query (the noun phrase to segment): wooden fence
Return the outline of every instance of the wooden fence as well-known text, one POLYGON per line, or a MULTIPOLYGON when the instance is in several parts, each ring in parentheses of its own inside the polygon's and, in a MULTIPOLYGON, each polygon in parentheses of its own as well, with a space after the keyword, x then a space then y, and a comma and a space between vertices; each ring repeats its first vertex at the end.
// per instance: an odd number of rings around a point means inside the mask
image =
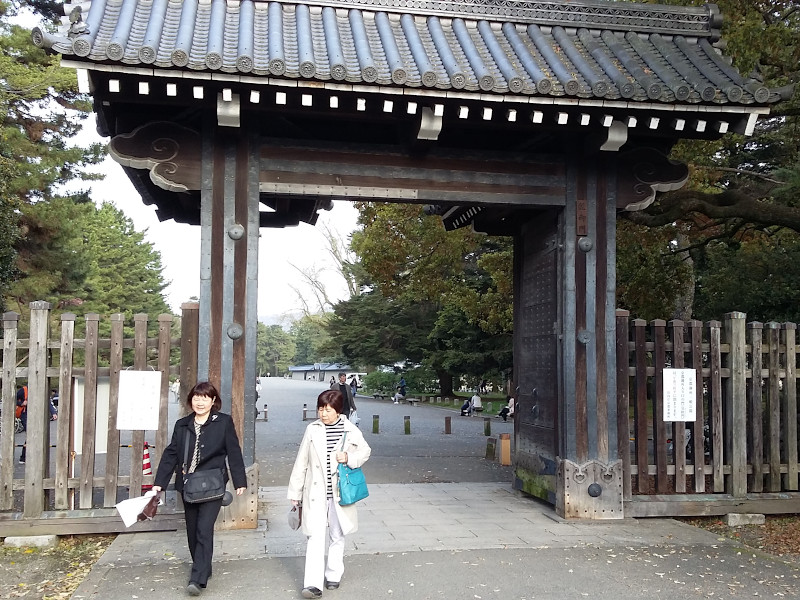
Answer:
MULTIPOLYGON (((99 338, 100 315, 85 314, 85 338, 75 338, 76 316, 71 314, 60 315, 60 336, 50 339, 50 304, 36 301, 31 306, 29 339, 19 339, 19 314, 10 312, 3 315, 2 412, 0 423, 0 536, 45 533, 83 533, 120 531, 123 526, 114 508, 117 502, 128 497, 139 496, 143 485, 152 484, 152 475, 143 475, 142 462, 146 431, 122 432, 129 444, 121 444, 121 433, 116 426, 120 373, 124 369, 161 371, 159 430, 150 432, 150 457, 154 470, 167 443, 169 375, 179 375, 182 382, 194 381, 196 377, 196 336, 198 313, 196 303, 184 304, 182 320, 183 337, 172 337, 173 315, 158 316, 156 337, 148 337, 148 315, 134 315, 133 337, 124 338, 124 314, 110 315, 110 339, 99 338), (17 385, 28 385, 27 433, 14 434, 14 410, 17 385), (98 412, 98 381, 108 381, 108 410, 98 412), (58 420, 51 426, 49 408, 49 389, 58 389, 58 420), (82 383, 82 414, 75 418, 76 380, 82 383), (95 453, 96 433, 105 430, 106 454, 95 453), (27 447, 27 462, 17 466, 16 459, 20 452, 20 436, 27 447), (179 355, 182 361, 172 365, 170 357, 179 355), (128 463, 128 473, 121 472, 120 465, 128 463), (98 413, 106 422, 96 422, 98 413)), ((136 525, 140 529, 175 529, 183 513, 169 506, 159 510, 158 518, 136 525)))
POLYGON ((746 323, 744 313, 728 313, 723 322, 630 320, 628 311, 617 311, 617 344, 618 450, 624 466, 624 511, 626 516, 707 515, 734 512, 781 513, 800 512, 798 445, 797 373, 796 323, 746 323), (687 423, 663 421, 663 373, 668 367, 693 369, 696 373, 696 421, 687 423))

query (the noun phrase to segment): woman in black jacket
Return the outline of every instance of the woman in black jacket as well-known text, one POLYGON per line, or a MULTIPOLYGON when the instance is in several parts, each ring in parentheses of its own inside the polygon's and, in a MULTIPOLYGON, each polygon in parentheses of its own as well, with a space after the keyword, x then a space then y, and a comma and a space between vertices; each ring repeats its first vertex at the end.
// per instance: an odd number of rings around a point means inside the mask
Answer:
MULTIPOLYGON (((203 470, 222 469, 226 484, 228 480, 227 458, 237 495, 241 495, 245 491, 247 484, 243 458, 235 428, 230 415, 220 412, 221 402, 216 388, 210 382, 200 382, 188 393, 185 403, 192 413, 176 421, 171 441, 162 456, 156 473, 154 491, 159 492, 167 487, 173 473, 177 473, 175 489, 182 494, 185 474, 203 470)), ((222 504, 222 499, 198 503, 184 503, 188 544, 193 562, 187 590, 194 597, 200 594, 212 572, 214 525, 222 504)))

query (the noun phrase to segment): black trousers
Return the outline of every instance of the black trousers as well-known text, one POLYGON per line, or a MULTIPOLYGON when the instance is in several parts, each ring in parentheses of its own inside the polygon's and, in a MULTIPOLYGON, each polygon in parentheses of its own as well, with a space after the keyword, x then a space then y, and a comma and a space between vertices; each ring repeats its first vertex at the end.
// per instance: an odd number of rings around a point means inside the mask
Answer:
POLYGON ((193 562, 189 581, 197 583, 204 588, 212 572, 212 564, 214 540, 214 525, 222 505, 222 499, 201 503, 184 503, 188 545, 193 562))

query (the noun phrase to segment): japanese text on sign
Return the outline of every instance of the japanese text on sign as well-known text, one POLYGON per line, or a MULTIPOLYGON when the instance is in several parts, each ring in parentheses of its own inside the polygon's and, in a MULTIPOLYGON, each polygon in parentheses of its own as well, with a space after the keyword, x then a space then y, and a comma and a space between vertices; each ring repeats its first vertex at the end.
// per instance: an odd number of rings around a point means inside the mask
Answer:
POLYGON ((694 421, 696 417, 696 371, 691 369, 666 368, 663 372, 663 418, 664 422, 675 421, 694 421))

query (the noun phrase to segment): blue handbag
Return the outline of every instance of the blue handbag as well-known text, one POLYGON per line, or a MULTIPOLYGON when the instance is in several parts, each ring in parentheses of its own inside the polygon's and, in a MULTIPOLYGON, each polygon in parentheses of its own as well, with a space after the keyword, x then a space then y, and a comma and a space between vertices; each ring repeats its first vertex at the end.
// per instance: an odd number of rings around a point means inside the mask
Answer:
MULTIPOLYGON (((339 487, 340 498, 339 504, 343 506, 351 505, 365 498, 369 495, 365 477, 360 467, 356 468, 352 468, 344 463, 338 463, 339 487)), ((342 442, 342 449, 344 447, 346 436, 345 431, 342 442)))

